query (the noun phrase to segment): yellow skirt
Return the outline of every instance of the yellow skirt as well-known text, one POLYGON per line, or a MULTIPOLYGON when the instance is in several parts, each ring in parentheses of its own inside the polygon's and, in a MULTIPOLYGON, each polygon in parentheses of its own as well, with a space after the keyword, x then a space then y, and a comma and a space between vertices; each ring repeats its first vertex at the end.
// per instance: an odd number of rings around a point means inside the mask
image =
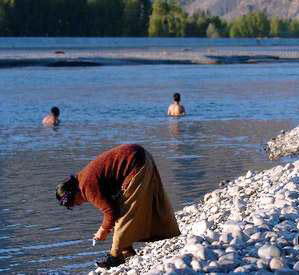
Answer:
POLYGON ((111 253, 117 253, 130 246, 135 242, 141 241, 146 242, 155 241, 174 237, 180 235, 180 231, 173 210, 162 185, 161 179, 159 173, 152 157, 147 151, 145 164, 135 176, 131 180, 127 187, 123 192, 121 203, 121 213, 115 224, 111 253))

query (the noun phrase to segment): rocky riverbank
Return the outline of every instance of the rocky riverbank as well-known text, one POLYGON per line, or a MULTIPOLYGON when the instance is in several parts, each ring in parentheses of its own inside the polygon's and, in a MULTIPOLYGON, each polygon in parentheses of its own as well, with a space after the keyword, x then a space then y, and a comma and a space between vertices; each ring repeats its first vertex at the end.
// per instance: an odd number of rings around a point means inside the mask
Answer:
POLYGON ((273 138, 267 143, 266 150, 270 159, 273 160, 280 158, 280 157, 289 156, 295 155, 299 153, 299 138, 298 140, 299 132, 299 127, 297 127, 289 131, 282 131, 277 137, 273 138))
POLYGON ((245 175, 227 183, 219 189, 205 195, 203 200, 197 204, 191 205, 176 213, 177 218, 182 232, 181 236, 168 240, 147 244, 135 256, 119 267, 108 270, 97 269, 89 274, 201 274, 205 273, 260 274, 299 274, 299 161, 282 166, 278 166, 271 169, 259 172, 248 171, 245 175))

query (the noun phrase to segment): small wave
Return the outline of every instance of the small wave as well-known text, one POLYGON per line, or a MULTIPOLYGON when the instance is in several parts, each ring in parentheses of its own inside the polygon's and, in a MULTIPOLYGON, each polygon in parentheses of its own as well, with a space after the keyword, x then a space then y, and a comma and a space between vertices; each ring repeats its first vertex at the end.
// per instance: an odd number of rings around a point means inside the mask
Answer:
POLYGON ((62 61, 58 61, 50 63, 45 66, 50 67, 86 67, 97 66, 101 66, 101 64, 96 62, 91 61, 73 60, 66 60, 62 61))
POLYGON ((14 248, 0 249, 0 254, 9 253, 13 253, 20 252, 24 250, 36 250, 54 248, 68 246, 82 243, 85 241, 81 240, 73 240, 71 241, 67 241, 55 243, 47 244, 40 244, 31 246, 27 246, 19 248, 14 248))
POLYGON ((84 242, 83 240, 75 240, 71 241, 67 241, 55 243, 49 244, 45 244, 35 245, 31 246, 23 247, 24 250, 29 250, 42 249, 51 248, 62 247, 77 244, 84 242))
POLYGON ((67 59, 59 60, 51 58, 41 58, 43 59, 35 58, 25 58, 23 59, 1 59, 0 62, 0 68, 26 67, 34 66, 49 67, 84 67, 99 66, 103 65, 101 63, 96 61, 97 60, 91 60, 71 59, 67 59))

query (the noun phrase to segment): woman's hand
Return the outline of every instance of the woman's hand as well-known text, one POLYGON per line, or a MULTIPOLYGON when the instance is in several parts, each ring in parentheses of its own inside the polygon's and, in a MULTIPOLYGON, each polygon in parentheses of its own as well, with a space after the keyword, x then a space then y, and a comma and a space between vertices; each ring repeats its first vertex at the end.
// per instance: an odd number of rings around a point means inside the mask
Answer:
POLYGON ((107 230, 101 227, 100 228, 94 235, 93 239, 98 240, 106 240, 108 235, 109 235, 110 231, 111 230, 107 230))

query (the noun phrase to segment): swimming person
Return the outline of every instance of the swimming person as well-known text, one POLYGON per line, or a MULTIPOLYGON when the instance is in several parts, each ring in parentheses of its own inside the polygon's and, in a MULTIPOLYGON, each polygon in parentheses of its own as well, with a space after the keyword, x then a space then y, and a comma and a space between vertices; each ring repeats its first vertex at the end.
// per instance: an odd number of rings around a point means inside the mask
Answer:
POLYGON ((173 96, 173 103, 169 106, 167 115, 168 114, 170 116, 176 116, 185 115, 185 110, 184 106, 180 104, 181 98, 180 94, 179 93, 175 93, 173 96))
POLYGON ((60 112, 59 108, 55 106, 51 108, 51 114, 50 114, 43 118, 42 123, 46 126, 57 126, 60 122, 59 118, 60 112))
POLYGON ((91 161, 86 167, 74 176, 71 176, 66 180, 58 185, 56 189, 56 197, 60 204, 68 208, 88 202, 103 212, 103 220, 101 226, 94 235, 94 240, 105 240, 114 227, 112 246, 110 252, 104 259, 96 264, 100 267, 107 268, 117 266, 125 262, 125 259, 136 254, 132 243, 140 241, 144 242, 161 240, 180 235, 180 231, 171 205, 164 190, 158 170, 152 156, 142 146, 135 144, 124 144, 116 147, 102 153, 96 159, 91 161))

